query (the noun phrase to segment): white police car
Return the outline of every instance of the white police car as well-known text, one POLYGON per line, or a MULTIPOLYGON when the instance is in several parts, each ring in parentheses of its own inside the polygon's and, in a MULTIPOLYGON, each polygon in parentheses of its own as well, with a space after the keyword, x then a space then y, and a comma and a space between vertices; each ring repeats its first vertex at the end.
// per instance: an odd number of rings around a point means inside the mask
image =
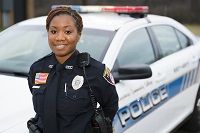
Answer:
MULTIPOLYGON (((84 29, 82 37, 78 45, 78 49, 83 52, 87 51, 96 59, 105 63, 111 69, 116 82, 116 86, 119 97, 119 109, 114 119, 113 125, 115 133, 165 133, 173 131, 186 120, 188 120, 184 128, 191 131, 200 131, 200 125, 200 43, 194 35, 182 25, 174 20, 166 17, 147 14, 148 7, 126 7, 98 6, 94 7, 88 6, 71 6, 82 12, 94 12, 92 13, 83 13, 84 29), (152 77, 144 79, 133 79, 134 75, 130 75, 140 64, 148 64, 152 71, 152 77)), ((18 23, 0 33, 0 104, 1 108, 0 113, 0 133, 27 133, 26 122, 29 118, 35 115, 33 110, 32 103, 27 81, 27 74, 30 66, 34 61, 50 52, 47 40, 47 34, 45 28, 45 21, 46 17, 39 17, 18 23)), ((138 75, 141 72, 136 71, 138 75)))

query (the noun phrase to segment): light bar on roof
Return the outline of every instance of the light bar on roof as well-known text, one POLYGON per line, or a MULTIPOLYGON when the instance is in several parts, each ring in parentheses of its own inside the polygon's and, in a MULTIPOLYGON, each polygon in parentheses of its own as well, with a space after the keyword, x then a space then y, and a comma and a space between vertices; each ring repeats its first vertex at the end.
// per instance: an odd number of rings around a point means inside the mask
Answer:
POLYGON ((148 13, 148 6, 110 6, 106 7, 103 7, 102 10, 105 11, 111 12, 122 13, 148 13))
MULTIPOLYGON (((92 12, 108 12, 123 13, 138 13, 143 14, 148 13, 149 8, 147 7, 149 6, 87 6, 71 5, 67 5, 65 6, 69 6, 73 9, 79 12, 85 12, 83 13, 92 12)), ((53 4, 52 9, 57 7, 58 6, 60 5, 54 5, 53 4)))

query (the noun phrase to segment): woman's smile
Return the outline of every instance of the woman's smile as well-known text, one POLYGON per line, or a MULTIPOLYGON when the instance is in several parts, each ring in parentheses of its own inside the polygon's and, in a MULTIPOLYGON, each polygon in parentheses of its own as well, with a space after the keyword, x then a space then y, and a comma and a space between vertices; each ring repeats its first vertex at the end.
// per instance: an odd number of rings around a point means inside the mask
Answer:
POLYGON ((67 48, 67 44, 54 44, 54 47, 58 50, 63 50, 66 46, 67 48))

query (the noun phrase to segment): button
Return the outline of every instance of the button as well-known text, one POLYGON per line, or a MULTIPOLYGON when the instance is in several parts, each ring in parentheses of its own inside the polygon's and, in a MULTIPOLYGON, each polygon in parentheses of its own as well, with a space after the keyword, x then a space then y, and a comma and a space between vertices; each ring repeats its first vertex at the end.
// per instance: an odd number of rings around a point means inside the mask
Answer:
POLYGON ((76 98, 76 95, 73 95, 73 98, 76 98))

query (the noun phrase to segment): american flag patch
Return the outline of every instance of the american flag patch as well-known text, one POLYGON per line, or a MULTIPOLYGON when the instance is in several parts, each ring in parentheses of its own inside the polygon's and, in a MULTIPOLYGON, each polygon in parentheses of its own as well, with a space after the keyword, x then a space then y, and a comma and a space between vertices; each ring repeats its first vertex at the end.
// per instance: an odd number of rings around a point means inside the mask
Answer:
POLYGON ((35 84, 45 84, 48 76, 48 73, 36 73, 35 78, 35 84))

